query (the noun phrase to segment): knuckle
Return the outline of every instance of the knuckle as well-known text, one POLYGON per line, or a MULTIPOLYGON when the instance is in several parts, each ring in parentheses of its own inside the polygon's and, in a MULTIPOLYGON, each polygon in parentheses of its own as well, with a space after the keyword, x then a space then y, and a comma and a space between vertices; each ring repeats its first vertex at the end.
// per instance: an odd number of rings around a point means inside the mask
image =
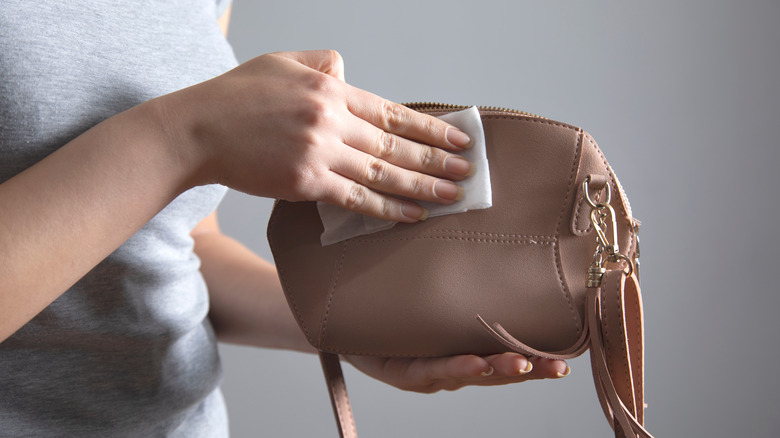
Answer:
POLYGON ((420 158, 420 164, 423 169, 429 169, 434 162, 436 158, 436 153, 434 149, 430 147, 425 147, 422 151, 420 158))
POLYGON ((326 94, 333 93, 335 85, 334 82, 334 78, 326 74, 319 72, 311 72, 310 77, 308 81, 308 88, 318 93, 326 94))
POLYGON ((383 130, 380 134, 379 146, 377 156, 381 158, 386 158, 394 156, 399 146, 400 140, 397 136, 391 134, 384 131, 383 130))
POLYGON ((417 197, 425 192, 425 183, 420 175, 416 175, 410 180, 409 185, 409 189, 411 193, 417 197))
POLYGON ((316 127, 328 125, 334 117, 333 110, 326 100, 315 96, 311 96, 308 98, 301 101, 299 112, 299 118, 305 127, 316 127))
POLYGON ((388 171, 385 162, 379 159, 371 158, 368 162, 366 172, 366 179, 369 184, 375 184, 379 183, 383 181, 387 178, 388 171))
POLYGON ((382 112, 382 119, 384 122, 383 130, 390 131, 397 131, 405 123, 404 108, 400 105, 396 103, 388 101, 383 101, 381 110, 382 112))
POLYGON ((355 210, 360 209, 365 205, 368 199, 368 189, 364 186, 358 184, 354 184, 350 189, 347 195, 345 202, 345 207, 351 210, 355 210))
POLYGON ((386 197, 382 199, 380 209, 381 207, 381 214, 385 217, 392 217, 393 213, 397 208, 394 202, 386 197))
POLYGON ((327 49, 326 52, 331 61, 331 65, 332 65, 338 68, 342 67, 344 63, 342 55, 336 50, 331 49, 327 49))
POLYGON ((320 140, 318 135, 315 130, 309 129, 301 129, 296 133, 294 135, 294 140, 300 147, 298 152, 300 160, 304 160, 317 154, 317 152, 320 147, 320 140))
POLYGON ((424 121, 422 124, 422 128, 425 134, 431 137, 435 137, 439 135, 443 135, 443 131, 441 128, 440 121, 432 117, 425 117, 424 121))
POLYGON ((294 201, 304 200, 308 199, 313 188, 317 187, 317 182, 321 180, 318 176, 319 171, 318 166, 307 163, 301 163, 300 165, 295 167, 289 176, 289 183, 286 185, 291 188, 291 193, 287 196, 287 200, 294 201))

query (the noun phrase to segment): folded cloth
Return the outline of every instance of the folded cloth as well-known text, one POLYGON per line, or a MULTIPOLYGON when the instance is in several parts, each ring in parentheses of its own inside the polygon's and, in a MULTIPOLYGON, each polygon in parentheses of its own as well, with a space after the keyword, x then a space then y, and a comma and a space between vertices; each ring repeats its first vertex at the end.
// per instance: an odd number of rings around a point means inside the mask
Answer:
MULTIPOLYGON (((474 167, 474 174, 466 179, 458 183, 464 190, 464 195, 461 200, 449 205, 445 205, 431 202, 418 202, 429 211, 429 217, 433 217, 464 212, 471 210, 488 208, 492 206, 492 192, 490 182, 489 168, 486 153, 484 133, 478 107, 471 107, 465 110, 444 115, 439 118, 468 133, 472 140, 472 147, 458 154, 471 162, 474 167)), ((394 226, 396 222, 363 215, 329 204, 318 202, 318 210, 325 230, 321 235, 321 242, 323 246, 335 243, 354 237, 368 234, 388 229, 394 226)))

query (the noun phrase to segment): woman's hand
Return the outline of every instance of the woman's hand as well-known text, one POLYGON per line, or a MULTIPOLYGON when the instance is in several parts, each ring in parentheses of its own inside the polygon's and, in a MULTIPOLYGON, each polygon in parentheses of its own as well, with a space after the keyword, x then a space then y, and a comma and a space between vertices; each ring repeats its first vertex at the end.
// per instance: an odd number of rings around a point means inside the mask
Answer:
POLYGON ((311 200, 324 201, 362 213, 395 221, 412 222, 424 218, 425 211, 416 204, 397 197, 450 204, 463 195, 453 182, 465 178, 471 171, 470 163, 449 151, 459 151, 469 146, 470 140, 466 134, 436 118, 418 113, 347 84, 343 80, 343 63, 335 51, 314 51, 269 54, 256 58, 217 78, 160 99, 164 113, 173 125, 174 141, 187 147, 186 158, 194 160, 197 184, 217 182, 254 195, 291 200, 311 200))
POLYGON ((344 356, 352 365, 367 375, 404 390, 426 393, 432 393, 442 390, 455 390, 470 385, 487 386, 523 382, 529 380, 564 377, 570 373, 570 369, 564 361, 544 359, 536 357, 529 360, 520 354, 512 353, 505 353, 485 357, 466 355, 441 358, 382 358, 370 356, 344 356))

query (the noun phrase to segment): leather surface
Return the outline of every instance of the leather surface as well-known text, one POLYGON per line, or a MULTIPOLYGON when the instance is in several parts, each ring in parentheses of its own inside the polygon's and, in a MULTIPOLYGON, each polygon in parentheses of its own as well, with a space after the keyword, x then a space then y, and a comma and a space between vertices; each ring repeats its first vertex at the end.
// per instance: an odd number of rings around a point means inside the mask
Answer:
POLYGON ((485 354, 506 351, 506 347, 488 335, 474 317, 477 313, 490 322, 500 322, 509 333, 535 349, 553 351, 570 348, 580 337, 584 323, 585 278, 595 247, 595 233, 576 233, 571 228, 580 203, 576 197, 586 176, 611 182, 613 205, 618 216, 622 252, 629 255, 633 248, 633 229, 615 177, 594 141, 579 128, 545 119, 505 113, 482 113, 491 172, 494 206, 488 209, 434 218, 415 224, 399 224, 392 229, 324 247, 318 241, 322 229, 314 203, 277 202, 269 224, 269 240, 288 300, 300 325, 310 342, 317 348, 328 352, 390 356, 439 356, 464 353, 485 354))
POLYGON ((642 307, 638 281, 634 275, 627 276, 621 264, 609 265, 600 289, 586 288, 586 279, 596 246, 596 234, 590 222, 591 207, 586 203, 581 183, 590 179, 588 196, 601 202, 609 198, 614 212, 620 253, 633 260, 637 242, 629 204, 617 178, 593 139, 579 128, 546 119, 501 111, 482 111, 493 194, 493 208, 434 218, 415 224, 398 224, 394 228, 324 247, 320 245, 321 224, 315 203, 277 202, 269 222, 268 237, 288 302, 310 343, 319 350, 341 437, 357 437, 338 357, 338 353, 404 357, 447 356, 457 354, 490 354, 514 350, 530 356, 571 359, 590 349, 596 391, 605 414, 617 437, 651 437, 644 428, 643 366, 644 360, 642 307))
MULTIPOLYGON (((524 345, 509 335, 498 325, 492 327, 480 320, 494 337, 515 351, 531 356, 535 355, 552 358, 567 358, 576 356, 590 346, 593 375, 598 397, 608 421, 613 428, 616 438, 653 438, 644 427, 643 374, 644 370, 643 319, 640 287, 635 276, 628 276, 621 270, 611 270, 606 273, 601 288, 587 290, 586 316, 587 330, 583 334, 583 343, 577 350, 554 353, 538 352, 524 345)), ((342 438, 357 438, 357 433, 338 356, 332 353, 320 352, 323 370, 328 387, 339 433, 342 438)))

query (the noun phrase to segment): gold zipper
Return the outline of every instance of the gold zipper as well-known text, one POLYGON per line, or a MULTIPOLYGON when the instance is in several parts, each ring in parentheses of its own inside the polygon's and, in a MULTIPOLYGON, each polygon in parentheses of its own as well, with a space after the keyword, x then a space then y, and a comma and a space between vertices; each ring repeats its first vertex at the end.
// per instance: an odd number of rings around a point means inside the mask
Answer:
MULTIPOLYGON (((411 102, 409 103, 404 103, 404 105, 414 110, 423 112, 446 111, 455 111, 464 110, 470 107, 470 106, 431 102, 411 102)), ((544 119, 548 118, 532 113, 503 107, 485 106, 478 106, 479 111, 497 114, 511 114, 544 119)))

